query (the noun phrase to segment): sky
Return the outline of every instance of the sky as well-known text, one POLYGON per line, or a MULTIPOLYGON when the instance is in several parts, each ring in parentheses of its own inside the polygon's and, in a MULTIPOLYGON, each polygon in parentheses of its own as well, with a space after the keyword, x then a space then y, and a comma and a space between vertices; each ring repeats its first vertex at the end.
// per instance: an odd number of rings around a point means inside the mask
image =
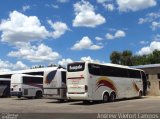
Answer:
POLYGON ((41 65, 47 66, 51 64, 58 64, 63 66, 74 61, 82 61, 89 60, 99 62, 110 62, 110 54, 114 51, 120 51, 129 50, 133 52, 133 55, 139 55, 150 54, 156 49, 160 50, 160 0, 1 0, 0 3, 0 71, 20 70, 30 68, 34 66, 41 65))

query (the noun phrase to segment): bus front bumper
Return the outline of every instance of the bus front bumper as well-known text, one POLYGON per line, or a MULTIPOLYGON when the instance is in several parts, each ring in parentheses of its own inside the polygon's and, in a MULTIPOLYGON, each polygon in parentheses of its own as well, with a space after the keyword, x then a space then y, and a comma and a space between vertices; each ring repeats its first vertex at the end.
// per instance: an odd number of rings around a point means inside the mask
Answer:
POLYGON ((11 90, 11 96, 15 96, 22 97, 22 92, 18 91, 17 91, 12 92, 11 90))
POLYGON ((44 98, 49 99, 58 99, 56 100, 64 99, 64 100, 68 98, 65 96, 57 95, 47 94, 43 94, 44 98))

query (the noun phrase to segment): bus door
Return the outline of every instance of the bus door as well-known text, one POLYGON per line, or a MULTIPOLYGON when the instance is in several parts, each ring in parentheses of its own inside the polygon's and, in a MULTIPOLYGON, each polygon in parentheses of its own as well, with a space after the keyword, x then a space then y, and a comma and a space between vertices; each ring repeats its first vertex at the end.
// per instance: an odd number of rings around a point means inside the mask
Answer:
POLYGON ((147 92, 147 78, 144 72, 141 71, 142 76, 143 88, 143 95, 145 96, 147 92))

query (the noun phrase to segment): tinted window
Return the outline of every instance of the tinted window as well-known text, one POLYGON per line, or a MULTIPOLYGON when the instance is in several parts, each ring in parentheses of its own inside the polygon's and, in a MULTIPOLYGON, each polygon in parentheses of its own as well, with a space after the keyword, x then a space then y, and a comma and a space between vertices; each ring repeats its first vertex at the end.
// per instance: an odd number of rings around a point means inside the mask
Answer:
POLYGON ((85 67, 85 63, 72 63, 74 64, 70 64, 67 66, 67 70, 68 72, 72 72, 83 71, 85 67))
POLYGON ((0 75, 0 78, 11 78, 11 74, 6 74, 8 75, 0 75))
POLYGON ((106 76, 110 76, 119 77, 128 77, 128 70, 126 69, 115 67, 107 66, 103 66, 102 71, 103 73, 102 74, 106 76))
POLYGON ((141 74, 140 71, 136 70, 128 69, 117 67, 108 66, 93 64, 88 64, 89 72, 91 74, 99 76, 107 76, 120 77, 129 78, 127 77, 134 78, 141 78, 141 74))
POLYGON ((93 64, 88 64, 89 72, 91 74, 96 75, 100 76, 98 75, 103 75, 102 72, 102 66, 101 65, 93 64))
POLYGON ((33 83, 42 84, 43 82, 43 78, 41 77, 32 77, 24 76, 23 79, 23 83, 26 84, 33 83))
POLYGON ((61 73, 62 77, 62 82, 66 84, 66 72, 63 72, 61 73))
POLYGON ((129 70, 129 77, 132 78, 141 78, 141 76, 140 71, 136 70, 129 70))
POLYGON ((10 83, 10 81, 0 81, 0 85, 5 85, 10 83))

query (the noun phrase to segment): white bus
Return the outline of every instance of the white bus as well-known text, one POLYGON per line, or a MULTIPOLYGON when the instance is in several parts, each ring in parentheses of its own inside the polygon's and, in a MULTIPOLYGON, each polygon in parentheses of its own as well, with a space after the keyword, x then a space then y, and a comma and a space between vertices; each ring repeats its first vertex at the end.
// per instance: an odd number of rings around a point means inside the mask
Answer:
POLYGON ((44 92, 44 96, 45 98, 49 98, 56 99, 62 102, 67 99, 66 92, 67 89, 66 84, 66 69, 60 68, 56 68, 55 70, 45 71, 44 74, 43 84, 44 92))
POLYGON ((18 98, 22 97, 31 98, 41 98, 43 95, 43 76, 34 75, 20 74, 13 74, 11 77, 11 96, 17 96, 18 98))
POLYGON ((146 76, 143 70, 136 69, 126 66, 111 64, 104 64, 94 63, 86 61, 87 62, 77 62, 71 63, 67 65, 67 96, 69 99, 82 100, 85 102, 91 101, 102 100, 103 100, 103 102, 113 101, 116 99, 128 98, 137 97, 141 97, 146 92, 147 88, 147 81, 146 76))
POLYGON ((10 95, 10 78, 0 78, 0 97, 9 97, 10 95))

